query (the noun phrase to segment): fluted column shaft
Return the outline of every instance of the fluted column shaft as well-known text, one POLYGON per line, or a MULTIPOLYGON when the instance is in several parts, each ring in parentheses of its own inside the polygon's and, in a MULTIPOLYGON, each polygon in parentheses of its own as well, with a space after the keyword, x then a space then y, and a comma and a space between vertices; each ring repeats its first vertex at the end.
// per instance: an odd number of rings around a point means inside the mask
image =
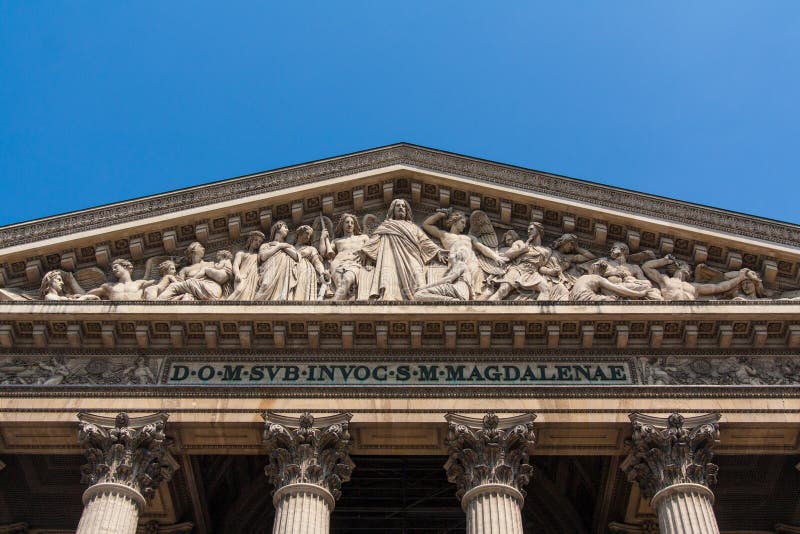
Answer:
POLYGON ((341 493, 341 484, 349 479, 354 465, 349 455, 350 440, 349 427, 350 414, 340 414, 315 419, 309 412, 303 413, 298 419, 268 412, 264 414, 265 422, 263 440, 269 451, 269 462, 264 471, 275 488, 273 499, 275 510, 273 534, 328 534, 330 526, 330 516, 341 493))
POLYGON ((656 494, 652 500, 651 505, 657 513, 661 534, 719 534, 719 530, 713 510, 713 493, 705 486, 687 483, 670 486, 656 494))
POLYGON ((273 530, 273 534, 328 534, 330 525, 330 514, 332 510, 334 501, 333 497, 326 489, 310 484, 293 484, 282 488, 275 493, 273 501, 276 510, 273 530))
POLYGON ((144 497, 134 490, 119 484, 97 484, 84 493, 84 510, 75 534, 135 534, 137 529, 139 514, 145 503, 144 497))
POLYGON ((462 500, 462 505, 466 512, 467 534, 523 534, 521 512, 523 497, 519 492, 507 486, 498 484, 487 484, 476 487, 466 494, 462 500))

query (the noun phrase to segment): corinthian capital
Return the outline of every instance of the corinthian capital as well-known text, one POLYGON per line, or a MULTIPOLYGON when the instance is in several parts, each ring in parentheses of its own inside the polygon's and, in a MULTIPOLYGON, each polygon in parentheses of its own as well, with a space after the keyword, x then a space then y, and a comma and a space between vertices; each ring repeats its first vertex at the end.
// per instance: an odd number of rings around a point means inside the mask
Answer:
POLYGON ((88 461, 82 468, 82 482, 92 485, 106 483, 123 485, 136 491, 146 499, 151 498, 162 482, 170 479, 178 465, 168 450, 164 430, 168 414, 159 413, 142 417, 131 418, 124 411, 114 418, 79 412, 79 442, 85 449, 85 455, 88 461))
POLYGON ((448 448, 449 457, 444 467, 449 481, 457 485, 457 496, 460 500, 471 489, 487 484, 497 484, 511 487, 525 495, 523 488, 529 482, 533 469, 529 463, 529 452, 535 443, 535 435, 533 429, 534 413, 502 419, 490 412, 481 419, 448 413, 445 417, 449 424, 449 429, 445 442, 448 448))
POLYGON ((349 422, 353 414, 345 413, 332 416, 316 418, 308 412, 303 413, 298 419, 267 412, 263 416, 265 420, 265 429, 263 433, 263 440, 267 447, 269 455, 269 463, 265 468, 265 472, 276 491, 290 484, 310 484, 325 488, 337 501, 341 494, 341 485, 349 480, 355 466, 349 455, 350 444, 349 422))
POLYGON ((712 447, 719 441, 719 412, 695 417, 685 418, 676 412, 665 418, 656 417, 633 413, 630 417, 633 427, 632 438, 625 443, 631 451, 620 467, 626 472, 629 481, 638 483, 642 493, 646 498, 651 498, 660 491, 672 485, 685 483, 702 485, 706 487, 716 482, 718 467, 711 462, 713 455, 712 447))

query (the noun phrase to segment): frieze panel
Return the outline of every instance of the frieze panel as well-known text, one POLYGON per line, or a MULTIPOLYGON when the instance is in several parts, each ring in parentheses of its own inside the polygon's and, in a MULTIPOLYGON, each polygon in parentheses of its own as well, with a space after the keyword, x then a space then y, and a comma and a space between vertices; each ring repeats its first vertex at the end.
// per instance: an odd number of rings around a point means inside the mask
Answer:
POLYGON ((473 353, 470 357, 400 354, 390 359, 377 356, 343 356, 329 357, 323 352, 312 357, 256 356, 251 357, 135 355, 52 356, 17 355, 0 357, 0 386, 117 386, 124 387, 145 385, 231 387, 242 386, 303 387, 406 387, 430 386, 438 388, 463 387, 620 386, 646 385, 651 386, 796 386, 800 385, 800 356, 707 356, 687 355, 626 357, 594 356, 590 361, 583 357, 556 357, 544 355, 515 355, 505 358, 494 353, 483 356, 473 353))
POLYGON ((35 385, 48 386, 71 385, 140 385, 155 384, 163 358, 156 357, 134 356, 127 358, 117 356, 113 357, 96 356, 92 357, 75 357, 55 356, 47 358, 35 358, 16 356, 0 357, 0 385, 35 385))
POLYGON ((211 361, 200 362, 170 359, 161 382, 169 385, 292 386, 310 387, 319 386, 431 386, 440 387, 469 385, 477 386, 574 385, 621 385, 635 383, 629 361, 594 363, 581 362, 557 363, 552 361, 506 362, 479 364, 468 362, 369 362, 350 364, 335 362, 316 361, 312 363, 278 363, 211 361))
POLYGON ((732 356, 716 358, 691 358, 679 356, 667 356, 663 357, 640 357, 637 363, 643 384, 656 385, 800 385, 800 357, 752 357, 732 356))

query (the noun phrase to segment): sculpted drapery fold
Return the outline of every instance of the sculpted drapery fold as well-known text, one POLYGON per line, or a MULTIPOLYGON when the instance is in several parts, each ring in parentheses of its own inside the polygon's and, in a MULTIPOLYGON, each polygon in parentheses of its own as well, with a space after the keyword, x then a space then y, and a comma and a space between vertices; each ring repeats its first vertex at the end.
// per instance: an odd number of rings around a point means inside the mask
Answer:
POLYGON ((424 266, 437 256, 441 249, 419 228, 411 222, 403 220, 386 220, 375 231, 375 235, 362 249, 367 257, 375 261, 375 273, 371 282, 369 293, 370 297, 380 300, 413 300, 414 291, 425 284, 424 266))

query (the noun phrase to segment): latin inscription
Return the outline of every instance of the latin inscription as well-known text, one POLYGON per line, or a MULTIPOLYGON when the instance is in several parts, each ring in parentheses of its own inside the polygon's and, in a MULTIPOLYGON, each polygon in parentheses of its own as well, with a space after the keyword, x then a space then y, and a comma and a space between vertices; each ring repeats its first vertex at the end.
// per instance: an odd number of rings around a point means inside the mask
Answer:
POLYGON ((514 362, 482 364, 466 363, 410 363, 394 362, 346 363, 326 362, 304 363, 208 362, 172 361, 167 371, 166 383, 172 385, 257 385, 280 386, 331 386, 354 385, 383 386, 426 385, 435 386, 498 386, 551 385, 621 385, 633 383, 630 367, 626 361, 595 363, 514 362))

